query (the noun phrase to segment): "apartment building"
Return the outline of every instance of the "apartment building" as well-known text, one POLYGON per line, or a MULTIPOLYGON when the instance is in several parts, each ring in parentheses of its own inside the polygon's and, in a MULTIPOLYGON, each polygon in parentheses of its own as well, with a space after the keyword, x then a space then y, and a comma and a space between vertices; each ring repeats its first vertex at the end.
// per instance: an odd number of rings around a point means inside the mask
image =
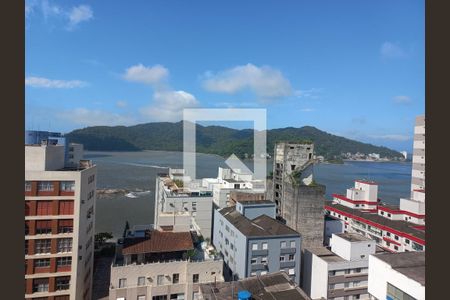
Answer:
POLYGON ((212 300, 235 299, 240 299, 247 300, 251 299, 256 300, 265 300, 269 299, 274 300, 285 300, 289 299, 294 300, 311 300, 311 298, 296 284, 291 279, 287 273, 281 271, 279 272, 251 277, 232 282, 224 282, 201 284, 200 287, 199 300, 212 300))
POLYGON ((340 234, 333 234, 331 240, 331 250, 325 247, 309 248, 305 248, 303 272, 303 288, 308 295, 313 299, 322 298, 333 300, 342 299, 370 299, 367 291, 368 281, 368 276, 369 254, 376 254, 376 242, 359 234, 351 233, 342 233, 340 234))
POLYGON ((406 300, 425 300, 425 252, 405 252, 403 253, 389 253, 370 255, 369 260, 368 291, 370 295, 370 299, 377 300, 385 299, 390 300, 395 300, 399 299, 406 300))
POLYGON ((226 265, 224 273, 225 278, 239 279, 281 271, 285 271, 294 282, 299 283, 301 259, 301 238, 300 234, 275 219, 276 213, 275 203, 268 201, 258 200, 254 201, 238 201, 235 206, 222 208, 214 211, 213 245, 222 255, 226 265))
MULTIPOLYGON (((425 115, 416 117, 414 132, 413 152, 412 161, 413 166, 412 169, 412 173, 411 192, 418 190, 425 190, 425 127, 425 115)), ((410 197, 413 197, 412 193, 410 197)))
MULTIPOLYGON (((90 160, 79 160, 77 164, 67 161, 65 145, 50 143, 46 140, 39 140, 40 144, 33 144, 25 145, 25 299, 72 300, 80 300, 91 299, 93 263, 95 211, 96 167, 90 160)), ((76 157, 82 157, 81 153, 77 152, 76 157)))
POLYGON ((198 299, 199 285, 203 283, 223 281, 223 261, 216 255, 212 246, 199 242, 195 233, 189 232, 170 232, 151 229, 134 230, 124 239, 122 244, 116 244, 116 255, 111 270, 109 300, 127 300, 131 299, 144 300, 164 300, 168 299, 191 300, 198 299))
POLYGON ((258 194, 257 198, 264 194, 265 190, 264 182, 261 180, 254 180, 252 173, 245 170, 219 167, 218 170, 218 174, 217 178, 206 178, 202 179, 202 186, 213 191, 213 202, 214 208, 221 208, 234 205, 237 197, 241 194, 246 192, 250 194, 258 194), (233 201, 232 194, 235 192, 239 192, 239 194, 234 194, 235 198, 233 201))
POLYGON ((169 174, 159 174, 156 179, 155 198, 155 211, 154 222, 157 229, 171 231, 184 231, 195 230, 206 239, 211 239, 212 220, 213 210, 213 195, 211 190, 202 186, 201 180, 191 180, 188 176, 184 176, 184 169, 169 169, 169 174))
POLYGON ((302 247, 319 247, 323 245, 324 233, 324 221, 323 206, 325 202, 325 186, 318 184, 314 181, 313 170, 314 160, 313 156, 314 148, 314 144, 310 143, 290 143, 282 142, 275 145, 274 155, 273 176, 273 182, 272 184, 273 196, 272 200, 277 204, 277 217, 284 222, 286 225, 300 233, 302 237, 302 247))
MULTIPOLYGON (((390 252, 421 251, 425 251, 425 211, 419 212, 414 204, 420 201, 401 199, 400 207, 386 204, 378 200, 378 184, 372 181, 356 180, 353 188, 347 189, 347 195, 333 194, 333 201, 327 202, 324 206, 328 216, 333 219, 340 220, 343 225, 342 227, 344 232, 355 232, 363 235, 376 241, 377 245, 390 252)), ((425 194, 420 191, 415 191, 414 196, 416 200, 425 194)))

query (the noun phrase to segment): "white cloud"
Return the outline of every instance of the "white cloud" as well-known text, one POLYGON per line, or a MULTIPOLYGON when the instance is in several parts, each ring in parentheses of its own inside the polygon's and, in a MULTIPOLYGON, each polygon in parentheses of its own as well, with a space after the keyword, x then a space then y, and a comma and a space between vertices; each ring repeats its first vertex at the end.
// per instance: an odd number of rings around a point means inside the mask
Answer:
POLYGON ((294 95, 299 98, 306 98, 317 99, 319 98, 318 93, 319 95, 322 91, 322 89, 314 88, 310 88, 312 89, 304 90, 298 90, 294 91, 294 95))
POLYGON ((368 137, 375 139, 385 140, 396 141, 407 141, 411 139, 411 136, 407 135, 395 134, 388 134, 386 135, 371 135, 368 137))
POLYGON ((128 104, 126 101, 120 101, 122 100, 118 101, 117 100, 116 105, 117 107, 122 108, 126 107, 128 104))
POLYGON ((316 110, 312 108, 302 108, 304 109, 300 109, 300 111, 305 112, 312 112, 316 110))
POLYGON ((93 17, 93 12, 90 6, 86 5, 80 5, 76 7, 73 7, 71 10, 68 14, 69 21, 69 25, 72 27, 82 22, 88 21, 92 19, 93 17))
POLYGON ((44 17, 46 19, 49 17, 61 15, 65 12, 57 5, 50 4, 50 2, 46 0, 43 0, 41 3, 41 10, 44 17))
POLYGON ((400 104, 407 104, 411 103, 412 99, 408 96, 402 95, 398 95, 400 96, 395 96, 393 99, 395 103, 400 104))
POLYGON ((169 74, 168 69, 161 65, 156 65, 152 67, 146 67, 141 64, 137 64, 139 65, 132 66, 126 69, 125 73, 123 76, 124 79, 131 81, 138 82, 155 86, 159 85, 162 81, 166 80, 169 74))
POLYGON ((233 94, 242 90, 249 89, 256 93, 259 97, 266 98, 275 98, 288 96, 292 94, 292 90, 290 82, 283 75, 280 71, 267 66, 258 67, 252 64, 238 66, 219 72, 216 74, 209 72, 205 72, 205 79, 203 83, 204 88, 209 91, 233 94))
POLYGON ((407 56, 406 52, 397 44, 389 42, 384 42, 381 47, 380 51, 383 58, 403 58, 407 56))
POLYGON ((25 78, 25 85, 28 86, 38 88, 74 88, 87 86, 87 83, 83 81, 77 80, 54 80, 41 77, 31 77, 31 76, 25 78))
POLYGON ((106 126, 129 125, 136 124, 137 120, 132 117, 109 112, 102 110, 91 110, 84 108, 77 108, 72 110, 67 110, 56 112, 55 114, 57 118, 65 121, 70 123, 82 126, 106 126))
POLYGON ((184 108, 188 108, 197 107, 199 104, 198 100, 191 94, 184 91, 172 91, 168 90, 170 91, 155 92, 153 98, 155 103, 151 106, 142 108, 140 111, 143 116, 150 117, 152 121, 178 121, 182 119, 182 113, 184 108))

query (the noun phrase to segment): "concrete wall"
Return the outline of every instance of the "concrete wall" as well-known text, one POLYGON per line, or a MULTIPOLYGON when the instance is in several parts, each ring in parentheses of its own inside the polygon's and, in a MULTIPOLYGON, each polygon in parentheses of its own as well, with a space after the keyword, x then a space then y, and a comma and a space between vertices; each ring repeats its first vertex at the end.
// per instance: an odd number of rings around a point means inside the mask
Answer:
POLYGON ((302 276, 303 280, 303 290, 313 299, 327 298, 328 286, 328 267, 327 263, 306 249, 304 253, 303 265, 303 272, 302 276))
POLYGON ((323 245, 324 227, 324 215, 323 210, 325 198, 325 186, 321 185, 313 186, 305 186, 303 185, 295 186, 290 183, 284 183, 284 200, 285 204, 284 217, 287 225, 301 234, 302 238, 302 248, 308 247, 306 248, 321 246, 323 245))
POLYGON ((266 215, 272 218, 276 218, 276 207, 274 203, 270 204, 243 204, 239 202, 237 202, 236 206, 236 210, 237 210, 243 215, 249 219, 252 220, 262 215, 266 215))
POLYGON ((49 171, 56 170, 60 169, 64 167, 64 146, 57 145, 59 146, 25 146, 25 170, 32 171, 49 171))
POLYGON ((368 293, 378 299, 386 299, 387 287, 388 282, 418 300, 425 300, 425 286, 392 269, 390 265, 372 255, 369 258, 368 293))
POLYGON ((332 219, 325 219, 325 232, 324 239, 325 245, 329 245, 330 244, 330 240, 333 233, 343 233, 344 231, 344 221, 332 219))
POLYGON ((332 237, 330 242, 331 246, 331 251, 335 253, 346 260, 352 261, 363 260, 367 260, 370 254, 374 254, 376 249, 376 242, 373 240, 363 241, 359 241, 351 242, 341 237, 334 234, 332 237))

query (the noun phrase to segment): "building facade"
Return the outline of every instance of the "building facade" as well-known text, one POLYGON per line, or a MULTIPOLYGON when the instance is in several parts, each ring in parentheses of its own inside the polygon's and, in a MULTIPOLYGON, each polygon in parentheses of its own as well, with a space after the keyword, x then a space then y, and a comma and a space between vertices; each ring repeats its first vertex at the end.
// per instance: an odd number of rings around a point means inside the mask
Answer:
POLYGON ((155 197, 155 212, 154 221, 157 228, 162 230, 177 231, 184 231, 195 230, 206 239, 211 239, 212 220, 213 210, 213 195, 211 190, 202 186, 201 181, 191 181, 189 177, 184 176, 184 170, 180 169, 170 169, 168 174, 161 174, 156 178, 155 197))
POLYGON ((236 279, 241 279, 281 271, 285 271, 294 282, 299 283, 301 261, 301 239, 300 234, 275 219, 276 209, 274 202, 258 200, 254 201, 238 201, 236 206, 223 208, 215 211, 214 221, 213 244, 223 257, 226 267, 225 276, 236 279))
POLYGON ((369 258, 368 291, 370 295, 370 299, 377 300, 395 300, 399 299, 406 300, 425 300, 425 252, 409 252, 407 253, 398 253, 394 254, 388 253, 372 255, 369 258))
POLYGON ((154 230, 146 230, 143 234, 134 233, 132 237, 126 237, 123 243, 116 246, 116 255, 111 270, 109 300, 126 300, 130 299, 145 300, 164 300, 168 299, 189 300, 197 299, 200 283, 223 282, 223 260, 216 256, 211 246, 196 242, 191 232, 170 232, 154 230))
POLYGON ((267 185, 272 187, 273 193, 273 200, 276 204, 277 208, 277 217, 283 221, 286 225, 300 233, 302 237, 302 247, 319 247, 323 245, 324 233, 324 215, 323 206, 325 202, 325 186, 315 183, 313 175, 313 167, 314 161, 313 156, 314 148, 314 144, 308 143, 277 143, 275 147, 273 173, 273 182, 267 185))
POLYGON ((91 299, 93 263, 94 241, 96 174, 96 166, 86 160, 79 160, 77 166, 67 167, 65 159, 65 145, 49 145, 45 143, 36 145, 25 145, 25 299, 72 300, 80 300, 91 299))
POLYGON ((305 248, 303 275, 303 290, 313 299, 357 299, 370 299, 367 291, 368 283, 368 273, 369 255, 376 253, 376 243, 372 240, 355 233, 343 233, 339 234, 333 234, 331 240, 331 250, 324 247, 310 248, 305 248))
MULTIPOLYGON (((425 190, 425 116, 417 116, 414 131, 413 153, 412 160, 413 167, 412 170, 412 176, 411 189, 412 193, 416 190, 425 190)), ((410 195, 413 197, 413 194, 410 195)))

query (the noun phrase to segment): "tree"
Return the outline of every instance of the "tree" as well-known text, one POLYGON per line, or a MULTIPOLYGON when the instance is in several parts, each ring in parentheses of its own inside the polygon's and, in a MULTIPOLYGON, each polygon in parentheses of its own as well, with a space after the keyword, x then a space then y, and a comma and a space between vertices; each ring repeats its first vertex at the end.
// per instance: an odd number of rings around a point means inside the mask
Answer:
POLYGON ((98 244, 103 244, 108 240, 113 238, 113 236, 111 232, 102 232, 95 234, 95 242, 100 243, 98 244))

